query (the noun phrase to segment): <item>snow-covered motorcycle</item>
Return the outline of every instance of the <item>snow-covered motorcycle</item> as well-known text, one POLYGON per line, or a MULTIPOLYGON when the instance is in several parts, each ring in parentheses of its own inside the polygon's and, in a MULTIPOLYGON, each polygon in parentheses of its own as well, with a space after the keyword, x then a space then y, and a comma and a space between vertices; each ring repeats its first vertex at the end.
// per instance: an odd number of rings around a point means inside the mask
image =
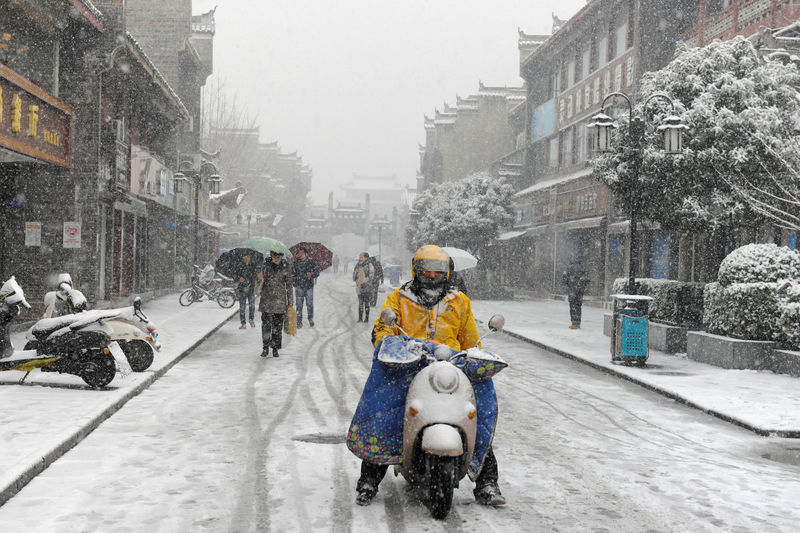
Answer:
MULTIPOLYGON (((375 351, 372 370, 347 435, 347 447, 363 460, 380 464, 395 464, 395 474, 401 474, 415 488, 420 499, 427 504, 434 518, 445 519, 451 507, 454 489, 466 475, 476 480, 492 440, 497 416, 497 401, 491 377, 508 365, 498 356, 476 347, 461 351, 431 341, 399 335, 384 337, 375 351)), ((382 310, 381 319, 386 325, 397 325, 397 315, 389 308, 382 310)), ((495 315, 488 321, 491 332, 502 329, 504 321, 502 315, 495 315)))
MULTIPOLYGON (((154 359, 154 352, 161 349, 156 327, 141 310, 141 298, 137 296, 130 307, 106 310, 111 313, 117 313, 116 317, 104 321, 111 329, 110 338, 118 343, 126 357, 133 371, 141 372, 149 368, 154 359)), ((72 281, 69 274, 60 274, 58 290, 47 293, 44 298, 45 309, 44 318, 51 318, 68 314, 85 312, 88 308, 86 299, 82 292, 72 287, 72 281)), ((26 334, 25 350, 38 348, 38 341, 31 328, 26 334)))
POLYGON ((22 289, 13 276, 0 287, 0 371, 15 370, 26 372, 19 383, 24 381, 31 371, 37 368, 44 372, 68 373, 78 376, 94 389, 104 387, 114 379, 117 369, 124 375, 130 374, 131 369, 119 345, 109 339, 110 328, 103 322, 118 315, 114 312, 95 311, 39 320, 32 329, 37 342, 37 349, 18 351, 13 348, 9 333, 9 324, 21 312, 21 307, 30 308, 22 289))

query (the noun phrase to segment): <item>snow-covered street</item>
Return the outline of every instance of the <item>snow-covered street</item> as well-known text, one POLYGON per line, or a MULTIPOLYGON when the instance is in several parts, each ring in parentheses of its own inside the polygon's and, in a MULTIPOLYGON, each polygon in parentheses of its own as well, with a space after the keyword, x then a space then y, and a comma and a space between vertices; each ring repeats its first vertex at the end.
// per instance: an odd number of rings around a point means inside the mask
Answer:
MULTIPOLYGON (((475 505, 470 481, 461 482, 448 520, 437 523, 407 489, 405 481, 388 474, 372 506, 360 508, 353 503, 359 463, 342 442, 370 365, 369 325, 357 323, 353 283, 343 276, 324 275, 316 289, 315 328, 304 327, 285 345, 280 358, 260 358, 260 329, 238 330, 238 320, 228 321, 214 335, 19 492, 0 509, 0 530, 7 531, 407 531, 713 531, 717 530, 794 531, 799 516, 793 507, 800 493, 800 467, 780 461, 791 456, 794 440, 763 438, 620 380, 501 335, 487 338, 485 345, 508 359, 510 366, 496 378, 501 411, 495 445, 500 467, 500 484, 509 504, 497 509, 475 505)), ((64 395, 83 391, 43 389, 64 395)))

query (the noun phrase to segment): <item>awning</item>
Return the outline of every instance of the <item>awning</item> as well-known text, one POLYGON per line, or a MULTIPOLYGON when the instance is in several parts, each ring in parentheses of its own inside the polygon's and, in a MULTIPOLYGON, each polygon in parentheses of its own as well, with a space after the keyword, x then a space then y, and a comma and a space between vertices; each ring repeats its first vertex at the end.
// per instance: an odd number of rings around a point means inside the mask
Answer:
MULTIPOLYGON (((607 233, 611 234, 616 233, 626 233, 629 231, 630 221, 626 219, 625 221, 613 223, 608 225, 607 233)), ((656 230, 661 229, 660 224, 656 222, 646 221, 638 221, 637 225, 637 229, 648 230, 656 230)))
POLYGON ((227 224, 221 222, 199 218, 199 221, 213 229, 217 230, 225 227, 226 225, 227 224))
POLYGON ((497 237, 497 240, 506 241, 520 236, 525 234, 526 232, 525 230, 519 231, 513 230, 515 231, 508 231, 501 234, 497 237))
POLYGON ((548 224, 545 224, 537 226, 528 229, 526 232, 529 236, 539 236, 543 235, 552 230, 551 226, 548 224))
POLYGON ((605 216, 600 216, 596 217, 592 217, 568 221, 556 224, 554 228, 558 231, 584 229, 599 227, 605 219, 605 216))

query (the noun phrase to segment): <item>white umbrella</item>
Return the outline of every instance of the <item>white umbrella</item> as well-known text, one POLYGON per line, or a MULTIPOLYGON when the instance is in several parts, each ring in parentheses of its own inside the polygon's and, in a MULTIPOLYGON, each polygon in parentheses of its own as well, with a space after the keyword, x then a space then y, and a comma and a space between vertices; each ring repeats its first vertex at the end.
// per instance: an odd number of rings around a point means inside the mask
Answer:
POLYGON ((470 253, 463 249, 451 247, 443 247, 442 249, 451 257, 454 263, 454 267, 455 271, 460 271, 475 267, 477 265, 478 259, 470 253))

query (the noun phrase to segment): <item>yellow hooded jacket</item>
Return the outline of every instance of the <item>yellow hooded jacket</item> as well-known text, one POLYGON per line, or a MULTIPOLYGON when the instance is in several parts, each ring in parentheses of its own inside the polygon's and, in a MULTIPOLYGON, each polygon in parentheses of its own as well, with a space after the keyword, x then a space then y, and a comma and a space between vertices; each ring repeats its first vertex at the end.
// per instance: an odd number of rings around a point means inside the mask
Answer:
MULTIPOLYGON (((480 338, 472 311, 470 299, 463 293, 453 290, 447 293, 433 308, 429 309, 419 303, 415 295, 405 287, 400 287, 387 296, 383 308, 392 308, 398 316, 398 324, 409 336, 443 343, 456 350, 462 350, 476 346, 480 338)), ((375 345, 386 335, 401 335, 402 333, 398 327, 385 325, 379 316, 374 325, 375 345)))

